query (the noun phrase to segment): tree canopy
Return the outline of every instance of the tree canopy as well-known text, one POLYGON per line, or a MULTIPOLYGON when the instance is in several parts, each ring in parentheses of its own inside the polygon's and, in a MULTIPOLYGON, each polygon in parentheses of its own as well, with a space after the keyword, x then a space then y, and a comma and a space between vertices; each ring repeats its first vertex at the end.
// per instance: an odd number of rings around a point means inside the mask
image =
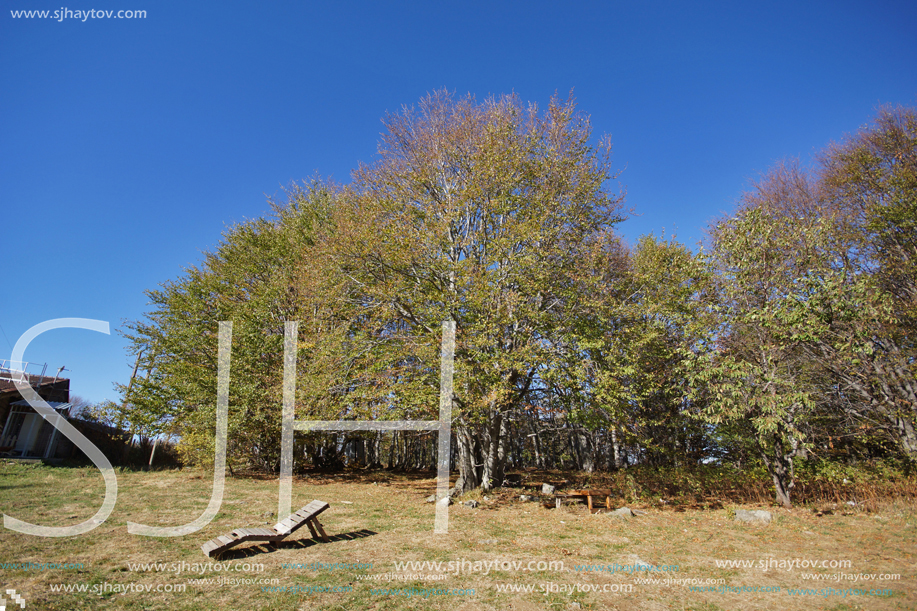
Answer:
MULTIPOLYGON (((914 343, 917 306, 917 115, 913 109, 882 108, 874 124, 823 151, 812 170, 792 161, 775 164, 740 200, 736 211, 712 224, 708 246, 695 253, 673 238, 646 236, 630 247, 614 231, 625 217, 623 189, 612 189, 611 141, 593 136, 588 118, 569 100, 552 99, 543 110, 512 95, 477 100, 439 90, 387 118, 376 161, 359 166, 345 186, 314 179, 271 204, 274 215, 229 227, 220 246, 182 276, 148 293, 153 308, 145 319, 126 325, 138 373, 123 390, 122 418, 147 434, 175 433, 185 461, 205 463, 212 458, 217 321, 234 321, 230 408, 230 462, 272 472, 279 466, 283 322, 298 320, 296 418, 301 419, 435 419, 438 412, 439 329, 443 320, 456 321, 454 430, 459 490, 500 486, 509 466, 623 468, 630 464, 675 465, 724 462, 761 464, 773 478, 777 501, 789 506, 797 461, 885 455, 917 461, 917 348, 914 343)), ((381 465, 380 435, 303 435, 297 447, 297 464, 339 467, 346 453, 368 465, 381 465)), ((431 442, 421 434, 396 434, 386 441, 390 464, 432 465, 431 442)))

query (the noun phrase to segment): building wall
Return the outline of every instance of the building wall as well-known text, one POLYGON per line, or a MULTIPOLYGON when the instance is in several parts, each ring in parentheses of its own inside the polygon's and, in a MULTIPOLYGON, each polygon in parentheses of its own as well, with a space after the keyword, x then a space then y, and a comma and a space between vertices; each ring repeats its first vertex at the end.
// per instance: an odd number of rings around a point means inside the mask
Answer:
MULTIPOLYGON (((59 379, 55 381, 51 378, 45 378, 45 381, 38 386, 37 391, 38 395, 46 401, 63 402, 69 402, 69 379, 59 379)), ((4 383, 4 387, 0 392, 0 435, 7 421, 10 410, 10 403, 24 399, 15 387, 9 388, 8 383, 4 383)))

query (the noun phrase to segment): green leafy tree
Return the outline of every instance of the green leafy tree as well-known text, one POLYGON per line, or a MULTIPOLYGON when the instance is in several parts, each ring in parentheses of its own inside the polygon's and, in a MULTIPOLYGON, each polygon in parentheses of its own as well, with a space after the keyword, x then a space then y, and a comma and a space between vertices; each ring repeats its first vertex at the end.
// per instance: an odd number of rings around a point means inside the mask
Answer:
POLYGON ((788 305, 785 318, 787 332, 800 341, 809 359, 831 372, 835 379, 840 410, 857 425, 858 434, 871 433, 890 441, 901 455, 911 461, 917 460, 917 323, 917 109, 888 107, 881 109, 874 123, 838 144, 831 145, 821 156, 817 177, 821 192, 821 205, 815 214, 830 226, 831 242, 826 248, 831 259, 830 271, 806 276, 808 298, 788 305))
POLYGON ((791 491, 795 483, 794 460, 805 455, 806 448, 811 445, 811 421, 822 394, 822 378, 808 362, 798 343, 782 331, 784 308, 806 298, 806 287, 799 280, 825 268, 822 246, 830 235, 820 217, 807 212, 818 204, 817 188, 796 165, 780 164, 755 185, 755 189, 743 197, 742 207, 734 216, 717 223, 711 232, 712 246, 710 261, 718 282, 720 325, 715 331, 716 349, 699 352, 694 363, 692 395, 696 400, 706 393, 706 402, 699 414, 702 419, 719 427, 730 439, 747 439, 768 470, 774 484, 778 503, 791 507, 791 491))
POLYGON ((563 369, 555 372, 556 383, 564 387, 566 379, 578 388, 568 396, 578 398, 578 404, 569 406, 570 420, 580 422, 590 430, 603 432, 611 437, 614 467, 623 467, 623 446, 635 448, 640 462, 658 465, 670 465, 700 461, 707 451, 708 441, 702 425, 687 415, 688 405, 684 399, 687 376, 685 352, 704 337, 704 328, 712 323, 705 300, 710 282, 704 259, 675 241, 643 236, 631 252, 619 247, 613 247, 587 264, 592 267, 586 274, 592 285, 584 289, 590 311, 580 317, 575 336, 569 343, 583 351, 572 375, 563 369))
POLYGON ((302 313, 291 260, 305 255, 312 243, 312 237, 324 217, 331 192, 315 182, 307 188, 290 191, 288 204, 274 206, 275 218, 250 221, 229 229, 216 251, 206 254, 202 266, 189 268, 182 277, 147 293, 153 308, 145 320, 128 323, 126 332, 142 374, 123 390, 125 418, 142 427, 156 423, 157 432, 166 432, 180 436, 179 451, 184 461, 208 465, 213 459, 216 388, 217 330, 219 321, 230 320, 234 322, 230 393, 229 444, 230 459, 273 471, 279 463, 281 390, 284 320, 296 320, 302 313))
POLYGON ((710 453, 710 441, 703 425, 688 415, 699 406, 686 401, 688 366, 685 353, 704 341, 714 321, 710 306, 711 277, 702 254, 694 254, 673 239, 666 241, 647 236, 639 241, 631 257, 629 290, 632 299, 625 303, 628 323, 626 332, 632 337, 627 353, 637 374, 633 379, 635 415, 633 422, 637 424, 646 463, 661 465, 684 465, 697 464, 710 453))
POLYGON ((848 437, 859 437, 871 443, 884 440, 904 459, 917 461, 917 343, 917 315, 917 242, 914 221, 917 216, 917 110, 884 107, 873 124, 822 153, 815 172, 805 172, 796 165, 781 165, 774 169, 748 202, 770 219, 765 230, 796 233, 796 246, 789 245, 786 252, 797 262, 787 280, 792 280, 791 291, 768 311, 770 331, 775 341, 801 352, 803 364, 821 378, 819 396, 830 403, 832 414, 821 413, 823 426, 836 431, 842 422, 848 437))
POLYGON ((894 443, 901 455, 912 460, 917 454, 917 406, 914 334, 914 218, 917 211, 917 117, 912 109, 883 109, 874 125, 821 154, 816 172, 805 171, 796 164, 778 164, 745 196, 738 214, 713 228, 713 262, 720 282, 722 327, 718 334, 718 348, 697 359, 696 381, 713 394, 703 414, 706 421, 748 431, 773 478, 779 501, 789 507, 793 479, 793 459, 804 455, 823 431, 863 437, 867 442, 882 437, 894 443))
MULTIPOLYGON (((388 117, 377 163, 357 169, 352 184, 335 209, 334 230, 321 255, 337 263, 337 277, 346 279, 345 293, 362 321, 347 340, 366 348, 395 344, 405 347, 399 362, 406 379, 419 381, 413 405, 431 415, 435 409, 435 377, 441 320, 457 321, 455 425, 460 471, 459 489, 489 488, 502 482, 506 458, 505 441, 510 420, 530 403, 531 394, 543 384, 543 371, 559 359, 574 357, 561 339, 581 305, 577 269, 590 241, 620 220, 620 197, 605 190, 610 177, 610 142, 603 140, 593 147, 588 119, 576 112, 573 103, 553 99, 543 114, 512 96, 477 103, 470 97, 458 100, 444 90, 423 98, 419 106, 388 117)), ((395 363, 382 367, 388 377, 395 363)))

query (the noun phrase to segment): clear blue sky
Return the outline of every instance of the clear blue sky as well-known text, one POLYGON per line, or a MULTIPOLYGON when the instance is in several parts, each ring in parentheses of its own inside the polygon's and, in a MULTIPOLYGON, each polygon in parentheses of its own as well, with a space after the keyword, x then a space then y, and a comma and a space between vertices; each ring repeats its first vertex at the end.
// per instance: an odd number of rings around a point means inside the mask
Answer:
MULTIPOLYGON (((179 275, 217 244, 226 226, 267 213, 266 196, 316 173, 344 182, 359 161, 372 162, 382 128, 381 117, 441 86, 477 97, 512 92, 543 107, 555 90, 564 97, 571 89, 598 134, 611 133, 628 205, 641 215, 620 226, 630 242, 643 233, 667 231, 693 247, 711 218, 730 210, 749 182, 783 156, 810 162, 813 153, 869 121, 880 103, 917 105, 917 2, 665 2, 178 2, 170 0, 96 0, 65 6, 70 9, 147 10, 144 19, 15 19, 10 11, 65 9, 45 0, 4 0, 0 20, 0 242, 3 258, 0 304, 0 358, 9 358, 13 343, 31 326, 56 317, 106 319, 114 330, 147 310, 145 291, 179 275)), ((32 342, 25 359, 68 369, 72 391, 91 400, 117 399, 111 385, 131 375, 122 337, 85 331, 53 331, 32 342)))

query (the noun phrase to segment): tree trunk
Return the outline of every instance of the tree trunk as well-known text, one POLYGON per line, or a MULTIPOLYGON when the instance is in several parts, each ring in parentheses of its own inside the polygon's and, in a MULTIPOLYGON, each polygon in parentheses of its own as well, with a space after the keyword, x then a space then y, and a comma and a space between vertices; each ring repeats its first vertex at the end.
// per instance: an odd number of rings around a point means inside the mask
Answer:
POLYGON ((534 445, 535 462, 537 469, 545 469, 544 464, 541 453, 540 442, 539 434, 537 432, 532 437, 534 445))
POLYGON ((785 475, 776 471, 772 475, 772 477, 775 487, 777 502, 787 509, 792 508, 792 504, 790 496, 790 485, 793 482, 788 482, 785 475))
POLYGON ((613 427, 611 430, 611 437, 613 457, 613 465, 615 470, 620 470, 623 466, 623 462, 621 448, 617 432, 617 427, 613 427))
POLYGON ((380 451, 382 431, 376 431, 371 438, 363 440, 365 444, 366 466, 367 469, 376 469, 383 468, 380 459, 380 451))
POLYGON ((483 437, 484 453, 483 470, 480 485, 485 492, 502 485, 505 473, 505 463, 506 455, 504 442, 506 435, 506 420, 501 412, 497 411, 492 414, 485 428, 485 433, 483 437))
POLYGON ((795 485, 793 459, 798 454, 798 441, 792 437, 789 442, 791 447, 787 450, 784 445, 783 441, 775 437, 773 445, 773 456, 769 456, 765 450, 761 448, 762 458, 771 476, 775 486, 776 501, 786 508, 792 508, 791 491, 795 485))
POLYGON ((394 468, 395 460, 395 453, 397 441, 397 431, 393 431, 390 446, 388 461, 388 469, 391 470, 394 468))
POLYGON ((350 441, 352 457, 355 463, 356 463, 361 467, 365 466, 366 462, 366 439, 362 437, 355 437, 350 441))
POLYGON ((580 468, 587 472, 595 472, 595 467, 593 447, 588 435, 579 431, 576 435, 576 440, 578 447, 578 452, 580 459, 580 468))
POLYGON ((917 463, 917 433, 913 424, 906 416, 896 415, 895 418, 897 430, 898 445, 902 453, 912 462, 917 463))
POLYGON ((459 470, 459 477, 456 483, 455 489, 458 494, 472 491, 480 485, 480 477, 476 466, 476 446, 473 430, 465 424, 459 423, 455 428, 456 443, 458 451, 457 459, 459 470))

